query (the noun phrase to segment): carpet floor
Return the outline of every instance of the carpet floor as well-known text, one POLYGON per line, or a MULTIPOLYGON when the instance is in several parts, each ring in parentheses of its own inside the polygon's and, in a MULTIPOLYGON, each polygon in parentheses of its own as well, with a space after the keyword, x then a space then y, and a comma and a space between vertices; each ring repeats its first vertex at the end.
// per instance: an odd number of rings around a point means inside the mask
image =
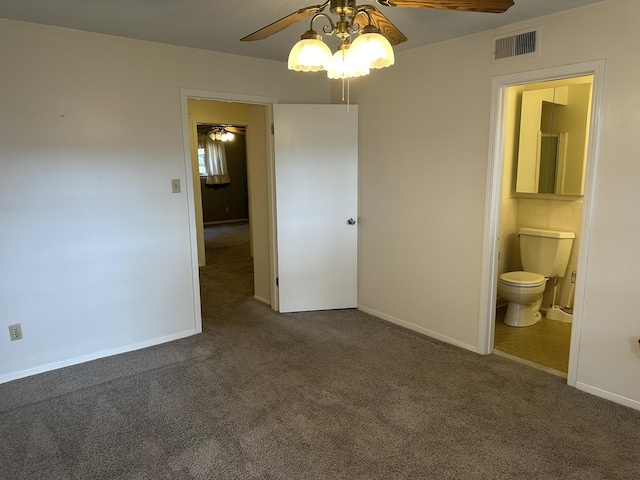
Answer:
POLYGON ((252 278, 247 226, 242 224, 206 228, 208 266, 201 269, 203 333, 178 341, 70 367, 0 385, 0 478, 5 479, 580 479, 637 479, 640 475, 640 413, 568 387, 562 378, 494 355, 482 356, 404 330, 355 310, 278 314, 252 298, 252 278))

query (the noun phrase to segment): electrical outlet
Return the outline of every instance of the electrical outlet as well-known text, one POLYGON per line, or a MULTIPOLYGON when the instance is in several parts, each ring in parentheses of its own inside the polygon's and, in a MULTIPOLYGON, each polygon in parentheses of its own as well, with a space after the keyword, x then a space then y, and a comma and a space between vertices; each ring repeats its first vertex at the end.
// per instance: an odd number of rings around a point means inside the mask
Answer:
POLYGON ((18 323, 9 326, 10 336, 11 341, 18 340, 22 339, 23 337, 21 325, 22 324, 18 323))
POLYGON ((181 192, 180 179, 172 179, 171 182, 172 193, 179 193, 181 192))

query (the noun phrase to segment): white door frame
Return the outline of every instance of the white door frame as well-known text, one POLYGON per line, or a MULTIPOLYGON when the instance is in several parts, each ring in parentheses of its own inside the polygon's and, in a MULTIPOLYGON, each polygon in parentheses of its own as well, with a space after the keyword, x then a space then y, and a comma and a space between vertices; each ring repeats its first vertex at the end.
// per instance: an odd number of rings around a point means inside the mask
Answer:
POLYGON ((278 297, 275 283, 277 263, 275 243, 276 236, 275 225, 275 209, 273 138, 270 131, 273 117, 272 110, 272 105, 278 103, 277 98, 224 92, 180 88, 180 95, 182 119, 186 190, 188 205, 189 233, 191 244, 192 279, 193 284, 196 331, 200 333, 202 329, 199 277, 198 244, 198 235, 195 202, 195 189, 191 157, 190 144, 188 98, 262 105, 266 107, 268 119, 266 123, 268 184, 267 186, 268 196, 271 285, 271 309, 278 310, 278 297))
POLYGON ((498 238, 502 192, 504 129, 507 88, 516 85, 594 74, 591 115, 591 126, 589 134, 582 217, 571 342, 567 383, 571 386, 576 386, 584 304, 585 283, 587 274, 596 168, 598 159, 604 87, 605 60, 590 62, 495 77, 492 80, 492 104, 490 124, 490 142, 489 147, 482 264, 481 293, 478 339, 478 354, 490 354, 494 347, 495 301, 497 292, 498 238))

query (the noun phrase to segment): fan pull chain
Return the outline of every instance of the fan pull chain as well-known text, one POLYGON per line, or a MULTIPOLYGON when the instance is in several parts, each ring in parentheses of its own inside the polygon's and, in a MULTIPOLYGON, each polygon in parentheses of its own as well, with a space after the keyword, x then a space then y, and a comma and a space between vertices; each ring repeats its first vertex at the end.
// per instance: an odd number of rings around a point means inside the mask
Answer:
POLYGON ((347 111, 349 114, 350 110, 350 78, 352 77, 348 77, 347 80, 347 111))
POLYGON ((346 92, 347 112, 350 112, 350 78, 348 75, 346 78, 346 83, 345 80, 345 76, 342 76, 342 87, 341 100, 344 104, 345 100, 345 90, 346 92), (346 90, 345 87, 345 82, 346 84, 346 90))
MULTIPOLYGON (((346 89, 347 109, 348 114, 350 111, 350 75, 346 75, 346 89)), ((342 91, 341 100, 344 104, 345 100, 345 75, 343 71, 342 78, 342 91)), ((345 50, 342 51, 343 59, 343 66, 345 60, 345 58, 344 60, 345 50)))

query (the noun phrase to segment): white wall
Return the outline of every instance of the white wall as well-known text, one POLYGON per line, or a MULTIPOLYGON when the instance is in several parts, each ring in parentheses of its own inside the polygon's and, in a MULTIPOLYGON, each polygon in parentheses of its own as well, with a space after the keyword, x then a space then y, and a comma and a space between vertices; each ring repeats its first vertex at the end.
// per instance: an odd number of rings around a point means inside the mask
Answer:
POLYGON ((0 382, 88 359, 146 346, 198 332, 199 313, 197 276, 193 277, 188 199, 188 171, 185 160, 181 119, 180 88, 273 97, 284 103, 326 103, 329 99, 329 81, 317 76, 306 76, 288 72, 284 63, 267 61, 0 19, 0 63, 2 67, 0 99, 0 328, 0 382), (22 323, 24 340, 9 342, 7 324, 22 323), (171 194, 170 179, 181 179, 183 193, 171 194))
POLYGON ((492 77, 602 59, 606 60, 605 86, 601 136, 593 197, 594 203, 582 333, 578 361, 578 388, 640 409, 640 354, 637 343, 640 327, 636 297, 640 287, 640 253, 637 240, 640 236, 637 207, 640 202, 640 141, 637 133, 640 128, 637 47, 640 43, 640 9, 636 0, 609 0, 596 4, 477 35, 399 53, 394 67, 373 73, 369 80, 351 84, 351 99, 360 106, 360 206, 359 303, 364 310, 472 350, 477 348, 479 316, 484 206, 487 176, 492 77), (492 36, 540 24, 542 49, 539 56, 491 64, 492 36))

